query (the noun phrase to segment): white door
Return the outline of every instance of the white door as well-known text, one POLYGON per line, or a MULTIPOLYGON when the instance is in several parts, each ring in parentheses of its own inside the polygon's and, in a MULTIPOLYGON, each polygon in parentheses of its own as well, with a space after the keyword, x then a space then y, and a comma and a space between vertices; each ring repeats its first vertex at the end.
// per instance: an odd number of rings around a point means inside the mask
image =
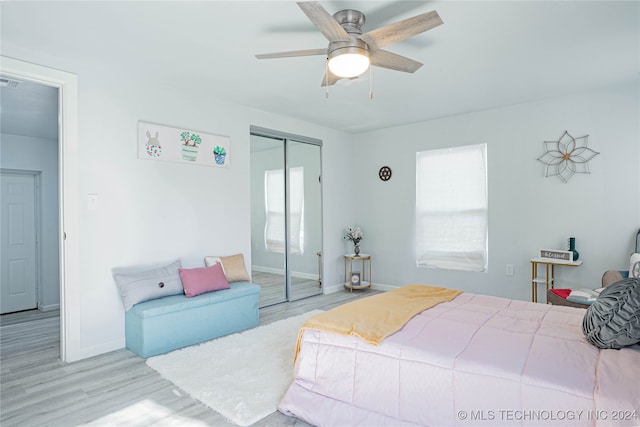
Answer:
POLYGON ((1 190, 0 199, 1 244, 0 248, 1 268, 1 274, 0 313, 6 313, 37 308, 36 289, 36 240, 35 217, 35 176, 18 174, 2 173, 0 177, 1 190))

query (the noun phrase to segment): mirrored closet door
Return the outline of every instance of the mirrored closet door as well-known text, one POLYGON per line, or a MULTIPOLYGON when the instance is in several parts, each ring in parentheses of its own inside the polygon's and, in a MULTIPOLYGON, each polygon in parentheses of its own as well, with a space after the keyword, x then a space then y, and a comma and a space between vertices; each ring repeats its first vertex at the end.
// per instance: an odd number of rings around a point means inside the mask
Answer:
POLYGON ((250 141, 251 167, 251 208, 252 246, 251 250, 252 266, 252 281, 262 286, 260 301, 261 307, 299 299, 322 293, 322 259, 321 148, 320 141, 281 133, 252 126, 250 141))

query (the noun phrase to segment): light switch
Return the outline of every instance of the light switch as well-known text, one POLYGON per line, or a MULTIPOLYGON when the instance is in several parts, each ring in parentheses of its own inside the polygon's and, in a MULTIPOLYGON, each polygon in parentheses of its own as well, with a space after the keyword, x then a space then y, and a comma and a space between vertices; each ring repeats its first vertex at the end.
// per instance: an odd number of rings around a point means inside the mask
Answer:
POLYGON ((507 264, 506 267, 505 274, 508 276, 513 276, 514 274, 514 266, 511 264, 507 264))
POLYGON ((97 210, 98 206, 98 195, 96 194, 88 194, 88 210, 97 210))

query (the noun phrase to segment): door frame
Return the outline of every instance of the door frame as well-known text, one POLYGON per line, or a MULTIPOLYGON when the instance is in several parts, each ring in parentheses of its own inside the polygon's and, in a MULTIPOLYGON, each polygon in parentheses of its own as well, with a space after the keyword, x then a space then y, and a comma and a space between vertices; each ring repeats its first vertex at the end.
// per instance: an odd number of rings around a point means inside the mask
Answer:
POLYGON ((77 76, 71 73, 3 56, 0 56, 0 74, 20 80, 27 80, 58 88, 59 124, 58 136, 59 168, 59 177, 58 181, 59 191, 60 293, 60 358, 64 363, 82 359, 80 319, 81 309, 80 300, 81 290, 79 278, 79 196, 78 147, 78 89, 77 76))
MULTIPOLYGON (((250 135, 254 135, 267 138, 271 138, 284 141, 284 164, 283 166, 285 171, 289 171, 289 164, 288 141, 296 142, 318 146, 320 149, 319 159, 320 165, 320 174, 322 177, 322 148, 323 144, 322 140, 318 139, 275 130, 253 125, 250 125, 250 135)), ((285 265, 285 302, 296 301, 292 297, 290 278, 290 250, 289 246, 290 226, 288 218, 288 213, 285 216, 285 257, 284 261, 285 265)), ((288 173, 285 173, 285 212, 290 212, 288 188, 288 173)), ((320 200, 321 212, 323 212, 323 192, 321 189, 320 196, 320 200)), ((320 220, 322 230, 324 223, 324 217, 321 213, 320 220)), ((321 250, 323 254, 323 242, 322 235, 320 240, 321 250)), ((320 270, 324 269, 324 263, 321 258, 320 265, 320 270)), ((324 294, 326 289, 323 285, 321 288, 321 294, 324 294)), ((324 277, 324 272, 320 271, 320 277, 324 277)))
POLYGON ((0 174, 12 175, 29 176, 33 177, 34 189, 34 225, 35 251, 34 267, 35 273, 35 290, 36 308, 40 310, 42 298, 42 260, 41 245, 42 223, 41 186, 41 172, 33 170, 20 170, 8 168, 0 168, 0 174))

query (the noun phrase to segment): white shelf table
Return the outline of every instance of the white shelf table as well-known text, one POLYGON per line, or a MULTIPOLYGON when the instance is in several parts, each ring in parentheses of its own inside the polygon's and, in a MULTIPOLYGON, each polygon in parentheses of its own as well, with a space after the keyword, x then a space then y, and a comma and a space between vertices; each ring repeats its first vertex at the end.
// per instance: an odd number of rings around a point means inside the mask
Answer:
POLYGON ((547 291, 555 287, 555 266, 559 266, 578 267, 582 264, 582 260, 574 261, 567 261, 548 258, 537 257, 531 259, 532 271, 531 277, 532 295, 532 302, 538 302, 538 294, 537 289, 539 284, 544 283, 547 291), (542 263, 545 267, 545 276, 538 276, 538 265, 542 263))

